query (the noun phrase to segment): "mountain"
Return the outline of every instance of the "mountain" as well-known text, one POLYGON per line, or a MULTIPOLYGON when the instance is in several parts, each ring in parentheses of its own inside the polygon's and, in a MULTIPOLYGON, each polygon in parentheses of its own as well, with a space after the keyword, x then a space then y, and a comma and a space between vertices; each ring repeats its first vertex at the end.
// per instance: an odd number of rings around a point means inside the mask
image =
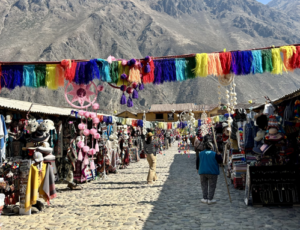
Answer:
MULTIPOLYGON (((253 0, 71 0, 0 0, 0 61, 59 61, 63 59, 80 59, 105 58, 112 55, 118 58, 141 58, 148 55, 159 56, 220 51, 225 48, 229 50, 248 49, 269 46, 299 43, 300 33, 300 23, 294 17, 253 0)), ((180 83, 167 83, 157 86, 149 84, 145 86, 145 91, 140 92, 140 98, 135 103, 133 110, 141 110, 155 103, 181 103, 214 104, 218 101, 216 92, 217 84, 217 78, 208 77, 190 80, 180 83)), ((269 74, 242 76, 236 77, 238 102, 246 102, 250 99, 261 100, 264 95, 275 98, 300 87, 300 83, 296 73, 282 76, 274 76, 269 74)), ((12 91, 2 90, 1 96, 57 106, 67 106, 62 89, 55 91, 44 89, 21 88, 12 91)), ((99 102, 104 111, 124 110, 128 107, 118 105, 122 93, 105 84, 105 91, 99 94, 99 102)))
POLYGON ((300 18, 299 12, 300 8, 300 1, 298 0, 273 0, 267 4, 268 6, 273 8, 277 10, 285 13, 295 20, 299 20, 300 18))

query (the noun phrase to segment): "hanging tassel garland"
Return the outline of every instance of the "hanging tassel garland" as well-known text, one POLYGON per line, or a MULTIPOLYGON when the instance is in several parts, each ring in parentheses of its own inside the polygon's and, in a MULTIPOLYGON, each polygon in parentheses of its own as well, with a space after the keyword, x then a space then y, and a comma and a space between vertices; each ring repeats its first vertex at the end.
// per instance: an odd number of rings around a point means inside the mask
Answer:
POLYGON ((219 56, 223 72, 224 75, 226 75, 230 73, 231 71, 231 62, 232 58, 231 57, 231 53, 229 52, 221 52, 223 53, 219 53, 219 56))
POLYGON ((242 53, 239 51, 235 51, 231 52, 231 71, 236 75, 241 75, 242 73, 242 61, 243 63, 242 53))
POLYGON ((109 82, 116 83, 117 83, 119 78, 119 72, 120 68, 119 67, 121 64, 120 60, 119 62, 117 61, 115 61, 111 63, 110 66, 110 71, 111 81, 109 82))
POLYGON ((154 75, 155 67, 154 62, 151 58, 151 62, 150 60, 149 62, 144 60, 145 61, 141 61, 142 68, 143 82, 145 84, 149 83, 153 83, 154 81, 154 75), (150 72, 149 70, 150 68, 150 72))
POLYGON ((163 79, 162 67, 161 60, 154 60, 155 69, 154 73, 155 79, 153 83, 153 84, 160 85, 158 84, 163 84, 164 80, 163 79))
POLYGON ((122 66, 122 62, 120 61, 118 64, 118 79, 117 86, 121 86, 124 85, 129 86, 130 84, 127 80, 126 78, 125 80, 121 77, 122 75, 123 74, 124 74, 128 76, 129 76, 129 66, 122 66))
POLYGON ((252 74, 259 74, 257 73, 261 74, 263 73, 262 60, 262 55, 261 50, 253 50, 252 53, 253 58, 252 65, 252 71, 251 69, 252 74))
POLYGON ((262 63, 263 71, 266 72, 272 72, 273 70, 272 55, 272 51, 271 49, 267 49, 265 50, 261 50, 262 56, 262 63))
POLYGON ((273 48, 272 51, 272 59, 273 69, 272 74, 277 74, 278 76, 278 74, 282 75, 283 69, 284 68, 286 70, 283 64, 283 62, 281 58, 280 49, 281 48, 273 48))
POLYGON ((34 72, 35 66, 33 65, 24 65, 23 68, 23 85, 27 87, 32 87, 37 88, 37 81, 35 71, 34 72))
POLYGON ((176 59, 175 66, 176 64, 176 80, 178 81, 182 81, 186 80, 186 74, 185 76, 186 70, 186 60, 184 59, 176 59))
MULTIPOLYGON (((22 87, 23 85, 24 80, 23 77, 24 66, 20 65, 15 65, 13 68, 13 76, 14 74, 13 85, 14 87, 18 87, 16 86, 22 87)), ((35 77, 32 81, 32 87, 37 87, 36 84, 36 79, 35 77)))
POLYGON ((37 81, 37 87, 46 87, 46 65, 35 65, 35 69, 34 70, 36 75, 37 81))
POLYGON ((192 71, 194 71, 196 77, 207 77, 208 73, 208 54, 206 53, 202 53, 200 54, 196 54, 196 68, 192 71))
POLYGON ((97 59, 97 63, 99 70, 100 79, 105 82, 111 82, 110 69, 110 65, 106 60, 102 59, 97 59))
POLYGON ((128 81, 132 83, 133 82, 141 83, 141 78, 139 69, 136 67, 134 66, 130 68, 129 73, 128 81))
POLYGON ((124 93, 123 94, 121 98, 120 103, 121 105, 125 105, 126 103, 126 97, 124 93))
POLYGON ((6 65, 2 65, 1 86, 9 89, 12 90, 17 86, 22 86, 23 84, 23 66, 17 65, 19 66, 13 65, 15 66, 6 65))
POLYGON ((58 81, 58 86, 60 87, 64 87, 65 71, 62 65, 57 65, 56 68, 56 77, 58 81))
POLYGON ((127 107, 133 107, 133 102, 131 97, 129 96, 127 103, 127 107))
POLYGON ((73 60, 68 59, 66 60, 62 60, 61 63, 61 67, 62 65, 65 71, 65 78, 66 80, 71 82, 74 79, 76 70, 77 63, 73 60))
POLYGON ((88 62, 79 62, 81 63, 77 63, 76 73, 73 81, 77 84, 79 85, 83 84, 87 85, 91 81, 91 77, 87 72, 87 66, 88 62))
POLYGON ((133 100, 134 99, 138 99, 138 92, 135 88, 132 95, 133 100))
POLYGON ((283 54, 283 62, 286 69, 286 70, 293 71, 295 69, 293 63, 291 66, 291 60, 294 55, 295 53, 296 55, 296 47, 294 46, 282 46, 284 47, 280 47, 280 50, 283 54))
POLYGON ((85 72, 86 70, 86 84, 87 84, 95 79, 100 79, 100 74, 99 69, 97 63, 97 59, 92 59, 88 62, 87 63, 86 68, 85 72))
POLYGON ((219 57, 219 54, 217 53, 211 53, 213 54, 208 54, 208 75, 217 76, 223 75, 222 74, 222 69, 219 57))
POLYGON ((252 52, 250 51, 241 51, 242 53, 242 58, 243 62, 242 67, 242 73, 243 75, 247 75, 251 73, 252 62, 253 60, 252 52))
POLYGON ((195 75, 193 71, 196 67, 196 61, 195 57, 188 57, 190 58, 185 58, 186 62, 186 77, 187 79, 191 79, 195 78, 195 75))
POLYGON ((58 82, 56 78, 56 64, 47 64, 46 67, 46 85, 49 89, 56 90, 58 87, 58 82))

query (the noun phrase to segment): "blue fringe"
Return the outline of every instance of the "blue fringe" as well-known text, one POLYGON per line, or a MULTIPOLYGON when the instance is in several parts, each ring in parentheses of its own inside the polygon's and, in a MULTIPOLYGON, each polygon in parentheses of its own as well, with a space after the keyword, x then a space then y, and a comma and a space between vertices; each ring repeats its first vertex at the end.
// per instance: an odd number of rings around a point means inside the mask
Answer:
POLYGON ((110 68, 109 64, 106 60, 102 59, 97 59, 97 63, 99 67, 100 77, 101 80, 105 82, 112 82, 112 80, 110 74, 110 68))
POLYGON ((251 69, 252 74, 256 74, 258 73, 262 74, 263 73, 262 62, 262 55, 261 50, 253 50, 252 53, 253 58, 252 65, 252 71, 251 69))
POLYGON ((242 55, 240 51, 233 51, 232 53, 231 51, 232 60, 231 64, 231 68, 232 72, 236 75, 241 75, 242 73, 242 55))
POLYGON ((243 75, 247 75, 251 73, 251 69, 253 60, 252 51, 241 51, 242 55, 243 64, 242 65, 242 73, 243 75))
POLYGON ((86 68, 86 70, 88 74, 87 78, 91 81, 95 79, 96 77, 96 79, 100 79, 100 75, 99 70, 97 63, 97 59, 92 59, 87 63, 86 68))
POLYGON ((37 81, 36 74, 34 70, 35 70, 35 65, 24 65, 23 70, 23 85, 29 87, 37 88, 37 81))
POLYGON ((175 59, 165 59, 167 60, 162 60, 161 65, 162 65, 162 69, 163 77, 164 81, 168 82, 177 81, 176 74, 176 68, 175 59))
POLYGON ((21 87, 23 86, 23 65, 2 65, 2 73, 3 77, 1 77, 1 86, 9 89, 12 90, 16 87, 18 86, 21 87), (5 82, 4 80, 5 78, 5 82))
POLYGON ((182 58, 183 59, 176 59, 176 64, 175 62, 176 68, 176 77, 177 81, 183 81, 187 79, 186 74, 186 60, 182 58))
POLYGON ((79 85, 82 84, 88 84, 89 82, 89 77, 87 77, 88 75, 86 66, 88 62, 78 62, 77 64, 75 76, 73 82, 74 82, 79 85))

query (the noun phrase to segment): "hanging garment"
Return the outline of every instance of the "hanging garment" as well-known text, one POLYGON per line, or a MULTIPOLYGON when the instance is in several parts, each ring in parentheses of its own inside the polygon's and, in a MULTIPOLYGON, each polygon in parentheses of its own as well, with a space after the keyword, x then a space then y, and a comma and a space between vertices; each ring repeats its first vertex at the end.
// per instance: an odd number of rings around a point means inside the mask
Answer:
POLYGON ((56 157, 57 158, 61 158, 63 155, 63 130, 62 121, 59 121, 57 128, 56 126, 57 140, 55 141, 54 148, 54 154, 56 157))
POLYGON ((2 159, 6 160, 6 140, 8 137, 8 133, 6 127, 5 121, 3 115, 0 115, 0 142, 1 158, 1 162, 2 164, 2 159))
POLYGON ((49 206, 50 204, 50 199, 53 199, 57 197, 55 186, 55 182, 53 170, 52 166, 49 164, 48 164, 45 176, 44 177, 43 183, 40 187, 40 190, 42 190, 42 193, 40 193, 40 197, 44 199, 47 203, 49 206))

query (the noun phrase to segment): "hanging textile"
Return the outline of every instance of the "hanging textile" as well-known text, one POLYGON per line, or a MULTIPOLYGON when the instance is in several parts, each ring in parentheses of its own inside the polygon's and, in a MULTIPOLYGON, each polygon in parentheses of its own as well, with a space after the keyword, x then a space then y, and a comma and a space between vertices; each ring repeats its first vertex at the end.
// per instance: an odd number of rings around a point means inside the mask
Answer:
POLYGON ((186 80, 186 60, 182 58, 180 59, 176 59, 175 66, 176 64, 176 80, 178 81, 182 81, 186 80))
POLYGON ((47 64, 46 67, 46 85, 49 89, 56 90, 58 87, 58 79, 56 79, 56 64, 47 64))
POLYGON ((46 65, 35 65, 35 69, 34 70, 36 74, 37 82, 37 87, 46 87, 46 65))
POLYGON ((206 53, 202 53, 200 54, 196 54, 196 58, 195 56, 196 62, 196 66, 194 70, 195 75, 198 77, 207 77, 208 73, 208 54, 206 53))
POLYGON ((23 68, 23 84, 24 86, 37 88, 37 81, 35 71, 34 72, 35 66, 33 65, 24 65, 23 68))

